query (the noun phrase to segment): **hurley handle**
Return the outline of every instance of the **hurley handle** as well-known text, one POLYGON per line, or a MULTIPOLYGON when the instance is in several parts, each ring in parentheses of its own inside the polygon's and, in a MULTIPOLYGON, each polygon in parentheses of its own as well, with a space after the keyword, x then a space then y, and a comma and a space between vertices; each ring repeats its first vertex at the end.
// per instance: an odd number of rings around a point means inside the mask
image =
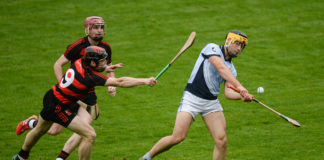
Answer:
POLYGON ((240 90, 231 85, 227 85, 227 87, 232 89, 238 93, 240 93, 240 90))

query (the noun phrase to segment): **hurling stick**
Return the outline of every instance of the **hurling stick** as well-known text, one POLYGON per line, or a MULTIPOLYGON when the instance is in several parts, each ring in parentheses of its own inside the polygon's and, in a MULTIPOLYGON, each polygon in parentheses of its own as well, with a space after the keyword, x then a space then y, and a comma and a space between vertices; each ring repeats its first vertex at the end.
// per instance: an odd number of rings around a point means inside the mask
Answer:
POLYGON ((186 50, 192 46, 195 40, 196 34, 196 32, 192 32, 184 45, 174 58, 170 61, 170 63, 165 66, 162 70, 155 78, 156 80, 161 76, 162 76, 165 71, 169 69, 172 64, 183 54, 186 50))
MULTIPOLYGON (((253 99, 253 101, 261 105, 271 111, 278 115, 282 118, 284 119, 293 125, 297 127, 300 127, 300 124, 295 120, 288 117, 273 109, 260 101, 256 99, 253 99)), ((237 92, 240 93, 240 90, 231 85, 227 85, 227 87, 232 89, 237 92)))

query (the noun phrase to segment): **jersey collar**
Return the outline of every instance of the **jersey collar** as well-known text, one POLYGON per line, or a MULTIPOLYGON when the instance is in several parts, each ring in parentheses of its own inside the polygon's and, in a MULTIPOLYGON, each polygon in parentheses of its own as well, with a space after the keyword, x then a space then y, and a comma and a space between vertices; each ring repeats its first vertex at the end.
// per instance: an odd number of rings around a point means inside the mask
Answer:
MULTIPOLYGON (((87 46, 91 46, 90 42, 89 41, 88 36, 84 37, 84 38, 87 46)), ((100 41, 99 42, 97 46, 100 46, 100 43, 101 45, 103 40, 102 40, 100 41)))

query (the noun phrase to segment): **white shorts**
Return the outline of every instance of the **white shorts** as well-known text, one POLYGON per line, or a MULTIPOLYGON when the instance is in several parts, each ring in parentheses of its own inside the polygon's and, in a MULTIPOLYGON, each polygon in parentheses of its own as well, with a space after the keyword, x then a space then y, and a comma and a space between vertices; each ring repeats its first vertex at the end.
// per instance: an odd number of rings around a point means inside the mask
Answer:
POLYGON ((187 91, 185 91, 182 98, 178 111, 179 112, 187 112, 191 114, 194 120, 199 113, 203 117, 210 113, 214 112, 223 111, 223 109, 218 99, 214 100, 208 100, 198 97, 187 91))

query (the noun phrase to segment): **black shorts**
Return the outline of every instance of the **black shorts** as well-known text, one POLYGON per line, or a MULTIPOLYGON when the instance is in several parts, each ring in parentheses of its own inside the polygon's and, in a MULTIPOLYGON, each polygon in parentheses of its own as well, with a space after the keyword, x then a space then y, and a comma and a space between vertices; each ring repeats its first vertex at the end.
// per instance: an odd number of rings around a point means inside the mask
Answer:
POLYGON ((88 94, 82 99, 80 100, 89 106, 93 106, 93 105, 97 104, 97 97, 94 91, 92 92, 91 92, 88 94))
POLYGON ((43 108, 40 114, 43 119, 45 120, 54 122, 66 127, 69 125, 76 115, 79 107, 79 105, 76 105, 68 106, 61 103, 60 104, 59 100, 54 96, 53 91, 51 88, 45 95, 43 99, 43 108))

